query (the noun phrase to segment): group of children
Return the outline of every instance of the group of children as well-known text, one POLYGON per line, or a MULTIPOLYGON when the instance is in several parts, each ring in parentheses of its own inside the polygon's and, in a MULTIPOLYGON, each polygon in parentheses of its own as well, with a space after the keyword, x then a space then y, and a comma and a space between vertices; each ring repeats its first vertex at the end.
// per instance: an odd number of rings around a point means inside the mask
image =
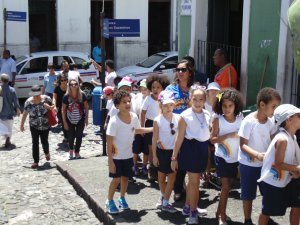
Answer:
POLYGON ((144 152, 142 172, 146 174, 148 162, 158 168, 158 182, 161 194, 156 206, 163 211, 173 213, 177 211, 169 202, 178 170, 186 171, 188 176, 188 183, 186 189, 186 200, 181 214, 189 216, 188 224, 198 224, 198 208, 200 177, 210 166, 210 153, 214 152, 217 176, 221 179, 222 185, 218 207, 216 211, 216 217, 220 225, 227 225, 226 207, 232 182, 237 176, 239 167, 241 186, 241 196, 245 220, 244 224, 249 225, 253 224, 251 219, 252 203, 256 196, 258 181, 260 190, 263 196, 262 212, 259 218, 259 225, 267 225, 270 216, 280 216, 285 214, 287 207, 292 207, 290 217, 290 225, 299 224, 300 212, 300 183, 298 178, 300 170, 300 151, 294 135, 300 127, 300 109, 288 104, 280 105, 281 98, 277 91, 271 88, 264 88, 257 94, 257 111, 251 113, 244 118, 242 112, 244 106, 242 96, 237 90, 230 88, 220 90, 216 83, 212 83, 206 88, 197 84, 191 86, 189 94, 191 107, 178 114, 173 113, 175 105, 174 92, 165 89, 169 83, 165 77, 159 76, 152 76, 141 82, 141 94, 135 95, 131 94, 131 81, 125 78, 118 84, 116 91, 105 92, 108 98, 113 102, 109 114, 110 118, 107 127, 107 144, 109 175, 112 179, 106 204, 109 213, 114 214, 120 212, 113 199, 117 187, 121 182, 119 204, 120 209, 129 208, 125 198, 129 178, 138 173, 137 160, 139 153, 144 152), (141 141, 147 144, 141 149, 141 141))

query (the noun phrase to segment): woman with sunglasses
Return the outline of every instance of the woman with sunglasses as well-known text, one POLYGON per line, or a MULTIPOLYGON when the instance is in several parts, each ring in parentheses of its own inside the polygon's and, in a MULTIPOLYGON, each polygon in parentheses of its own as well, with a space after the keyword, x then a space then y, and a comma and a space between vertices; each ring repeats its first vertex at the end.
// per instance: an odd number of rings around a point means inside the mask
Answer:
MULTIPOLYGON (((168 86, 165 90, 169 90, 173 92, 174 96, 175 106, 173 113, 179 114, 185 110, 189 107, 190 107, 189 102, 190 102, 189 97, 189 90, 192 85, 193 85, 194 81, 194 68, 190 61, 189 61, 185 59, 180 61, 177 65, 176 70, 176 76, 174 82, 168 86)), ((186 173, 185 171, 179 171, 181 170, 177 171, 176 180, 174 186, 174 200, 177 201, 181 200, 184 193, 184 189, 183 186, 186 173)))
POLYGON ((67 92, 63 98, 62 105, 62 116, 64 127, 68 132, 69 152, 69 158, 74 160, 74 152, 75 154, 75 159, 80 159, 81 157, 79 152, 81 146, 84 127, 88 125, 88 114, 89 106, 85 94, 80 90, 78 81, 75 79, 70 79, 68 83, 67 92), (74 147, 74 141, 76 137, 76 143, 74 147))
POLYGON ((62 105, 62 101, 65 94, 67 90, 67 78, 63 73, 59 74, 56 82, 57 86, 55 87, 52 100, 54 105, 56 105, 57 111, 57 113, 58 123, 62 123, 62 127, 64 136, 63 142, 68 142, 67 130, 65 130, 64 125, 62 122, 62 111, 61 113, 62 105))

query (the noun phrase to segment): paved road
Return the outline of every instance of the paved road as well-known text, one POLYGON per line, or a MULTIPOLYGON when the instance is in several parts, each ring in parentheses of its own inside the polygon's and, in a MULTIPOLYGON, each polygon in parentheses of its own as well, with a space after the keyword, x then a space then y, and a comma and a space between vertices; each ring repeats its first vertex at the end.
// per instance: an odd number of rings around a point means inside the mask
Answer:
MULTIPOLYGON (((44 153, 41 150, 40 159, 40 165, 42 165, 37 171, 30 168, 32 162, 31 149, 31 138, 28 125, 28 117, 26 122, 25 133, 19 132, 19 124, 20 118, 16 118, 14 122, 14 131, 12 141, 16 147, 10 150, 0 147, 0 224, 82 224, 100 224, 100 222, 95 216, 86 203, 76 192, 73 187, 60 173, 56 168, 55 162, 68 160, 68 154, 65 146, 59 143, 63 140, 61 134, 50 132, 49 140, 50 146, 51 159, 50 163, 45 161, 44 153)), ((100 138, 94 135, 94 126, 89 126, 85 132, 90 134, 85 136, 83 143, 83 156, 88 157, 95 156, 100 153, 99 149, 93 147, 97 145, 93 141, 100 138)), ((4 140, 0 139, 0 146, 4 144, 4 140)))

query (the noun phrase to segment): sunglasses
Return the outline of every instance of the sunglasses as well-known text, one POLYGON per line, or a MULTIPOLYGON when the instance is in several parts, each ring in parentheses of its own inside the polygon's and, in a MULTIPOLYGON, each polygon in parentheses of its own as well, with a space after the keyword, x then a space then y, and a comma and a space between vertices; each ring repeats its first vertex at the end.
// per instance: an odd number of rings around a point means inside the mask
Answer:
POLYGON ((178 72, 182 72, 183 73, 188 71, 188 69, 186 68, 176 68, 175 71, 178 72))
POLYGON ((173 129, 174 127, 174 123, 170 123, 171 134, 173 135, 177 132, 173 129))
POLYGON ((74 87, 78 86, 78 83, 70 83, 70 86, 74 87))
POLYGON ((62 79, 59 81, 63 82, 68 80, 67 79, 62 79))

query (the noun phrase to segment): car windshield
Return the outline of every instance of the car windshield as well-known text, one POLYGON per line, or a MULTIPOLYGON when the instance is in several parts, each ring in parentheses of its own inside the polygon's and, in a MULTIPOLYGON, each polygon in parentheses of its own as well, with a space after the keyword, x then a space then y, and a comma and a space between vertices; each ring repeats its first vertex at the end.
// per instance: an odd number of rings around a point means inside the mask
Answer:
POLYGON ((26 56, 21 56, 16 59, 16 64, 17 64, 22 61, 26 59, 27 58, 29 57, 26 56))
POLYGON ((156 64, 165 58, 166 58, 166 56, 159 54, 155 54, 153 55, 141 62, 137 64, 137 66, 146 67, 144 68, 149 68, 156 64))

